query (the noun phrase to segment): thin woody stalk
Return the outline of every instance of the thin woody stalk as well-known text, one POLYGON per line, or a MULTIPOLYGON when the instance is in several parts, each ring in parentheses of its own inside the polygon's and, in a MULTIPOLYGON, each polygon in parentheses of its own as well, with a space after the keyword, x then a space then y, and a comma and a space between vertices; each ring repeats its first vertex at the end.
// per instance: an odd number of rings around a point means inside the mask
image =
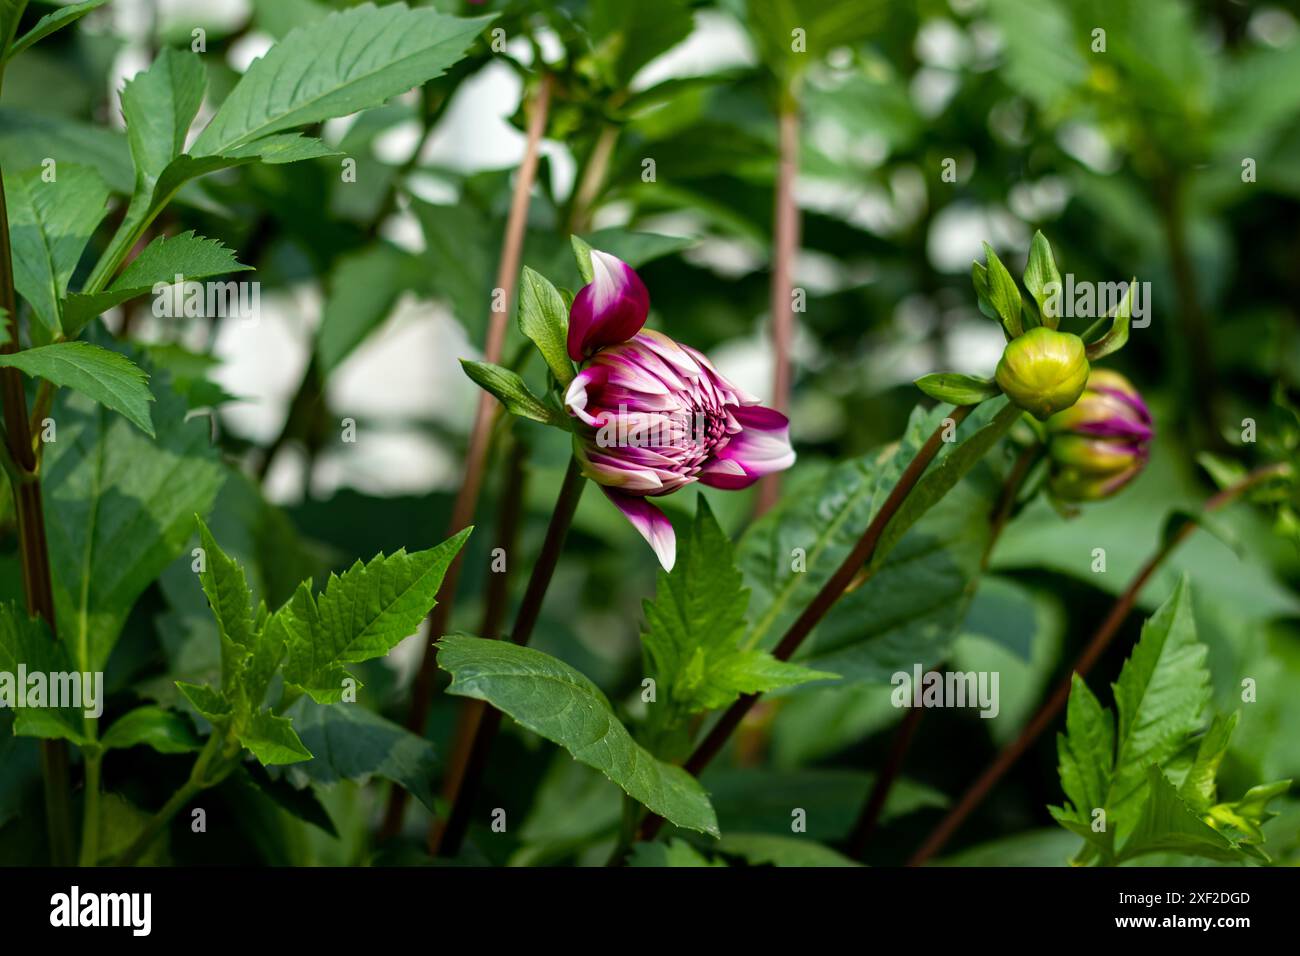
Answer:
MULTIPOLYGON (((795 187, 798 171, 799 121, 797 103, 788 96, 779 115, 779 152, 778 177, 774 203, 774 240, 770 306, 772 325, 773 373, 773 407, 784 415, 789 413, 791 373, 790 356, 794 323, 792 292, 793 263, 798 251, 800 226, 795 187)), ((759 483, 756 511, 760 515, 770 509, 779 498, 780 476, 772 473, 759 483)))
MULTIPOLYGON (((469 825, 470 816, 481 786, 492 744, 501 723, 501 711, 476 701, 479 711, 472 740, 462 766, 456 769, 460 777, 448 785, 448 794, 452 809, 443 827, 435 824, 429 835, 430 854, 453 857, 458 853, 469 825)), ((540 552, 532 570, 510 639, 521 647, 529 642, 586 482, 576 459, 571 459, 552 514, 540 552)))
MULTIPOLYGON (((28 612, 44 619, 55 640, 55 618, 38 462, 29 426, 26 395, 21 373, 15 368, 0 369, 0 398, 3 402, 7 466, 15 501, 25 599, 28 612)), ((40 746, 45 792, 45 805, 52 863, 66 866, 74 860, 67 745, 64 741, 42 740, 40 746)), ((0 308, 4 308, 6 340, 0 350, 6 354, 19 351, 19 333, 6 199, 0 171, 0 308)))
MULTIPOLYGON (((959 424, 976 406, 967 405, 958 407, 935 429, 910 462, 851 552, 786 632, 773 652, 773 656, 779 660, 789 660, 816 626, 858 575, 859 570, 871 561, 884 531, 903 505, 940 449, 946 430, 959 424)), ((684 765, 687 771, 697 778, 719 752, 761 695, 751 694, 741 697, 727 710, 693 752, 684 765)), ((665 823, 662 817, 651 814, 642 823, 639 840, 651 840, 665 823)))
MULTIPOLYGON (((546 125, 552 86, 552 76, 544 73, 535 93, 530 112, 525 152, 517 174, 505 232, 496 283, 502 308, 491 310, 483 360, 492 363, 499 363, 506 334, 508 305, 513 298, 519 271, 529 203, 537 167, 540 140, 546 125)), ((481 392, 479 397, 466 456, 464 476, 454 501, 449 526, 449 535, 457 533, 472 522, 480 494, 489 443, 498 403, 489 393, 481 392)), ((411 704, 406 723, 408 729, 422 737, 431 705, 436 664, 436 651, 432 640, 425 652, 413 686, 411 704)), ((454 605, 463 559, 459 553, 449 567, 440 590, 439 601, 430 614, 430 635, 435 640, 447 631, 454 605)), ((381 839, 393 837, 400 831, 407 797, 406 790, 393 786, 380 832, 381 839)))
MULTIPOLYGON (((920 707, 910 709, 903 719, 896 733, 885 762, 863 807, 846 843, 846 852, 852 858, 860 861, 865 853, 866 847, 877 827, 892 788, 902 770, 906 758, 925 711, 920 707)), ((971 593, 981 577, 988 568, 995 546, 1012 515, 1018 495, 1032 467, 1042 450, 1040 445, 1030 445, 1018 456, 1004 484, 990 520, 990 536, 980 561, 980 574, 970 582, 971 593)))
MULTIPOLYGON (((1057 718, 1068 700, 1073 673, 1086 676, 1108 646, 1135 605, 1140 592, 1163 563, 1196 528, 1198 523, 1189 519, 1152 554, 1117 600, 1072 667, 1070 673, 1058 685, 1049 699, 1031 720, 1015 741, 1005 747, 940 822, 908 862, 908 866, 920 866, 936 855, 1010 768, 1057 718)), ((1287 472, 1289 465, 1275 464, 1257 469, 1210 498, 1203 505, 1203 512, 1211 513, 1227 505, 1255 486, 1287 472)))

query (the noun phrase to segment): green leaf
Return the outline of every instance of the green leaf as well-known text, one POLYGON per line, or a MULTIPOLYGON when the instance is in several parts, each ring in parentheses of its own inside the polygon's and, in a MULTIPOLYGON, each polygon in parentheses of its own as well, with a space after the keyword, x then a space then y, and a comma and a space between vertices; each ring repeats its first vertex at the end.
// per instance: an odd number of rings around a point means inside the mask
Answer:
POLYGON ((727 867, 726 861, 709 859, 684 840, 673 839, 666 842, 639 842, 634 845, 625 865, 631 867, 727 867))
POLYGON ((1179 787, 1179 794, 1193 810, 1202 813, 1207 812, 1214 803, 1217 790, 1216 781, 1219 767, 1227 752, 1230 740, 1240 717, 1240 712, 1235 712, 1228 717, 1216 716, 1209 729, 1199 742, 1194 761, 1179 787))
POLYGON ((312 759, 313 755, 305 746, 295 731, 291 719, 264 712, 253 714, 248 726, 238 733, 238 740, 264 765, 290 764, 312 759))
POLYGON ((153 397, 147 384, 148 376, 124 355, 86 342, 68 341, 0 355, 0 367, 13 367, 32 377, 42 378, 56 385, 72 388, 107 408, 118 412, 151 438, 155 433, 149 410, 153 397))
POLYGON ((1123 348, 1128 339, 1132 312, 1134 291, 1137 281, 1135 276, 1129 283, 1124 295, 1114 309, 1109 330, 1100 338, 1086 346, 1086 356, 1091 363, 1123 348))
POLYGON ((1201 716, 1210 697, 1209 674, 1205 664, 1207 649, 1197 638, 1189 588, 1184 578, 1170 597, 1146 624, 1130 658, 1125 663, 1113 690, 1118 714, 1115 769, 1104 804, 1120 845, 1134 823, 1137 805, 1142 801, 1148 766, 1160 765, 1176 754, 1200 725, 1201 716))
POLYGON ((518 309, 518 322, 520 329, 536 346, 561 387, 567 388, 575 374, 567 352, 568 311, 560 294, 546 278, 526 266, 522 275, 518 309))
POLYGON ((541 652, 505 641, 450 635, 439 640, 438 665, 454 676, 447 692, 488 701, 528 729, 564 747, 576 759, 601 771, 633 798, 675 825, 717 836, 717 821, 700 783, 679 767, 663 763, 637 744, 616 716, 604 694, 587 678, 569 666, 541 652))
POLYGON ((976 292, 978 306, 981 313, 995 321, 1001 321, 991 299, 990 282, 987 268, 976 260, 972 264, 972 282, 976 292))
POLYGON ((432 787, 437 763, 433 745, 424 739, 356 704, 320 705, 307 698, 301 698, 287 710, 304 745, 315 755, 312 760, 294 765, 287 771, 290 779, 300 786, 310 783, 329 786, 345 779, 362 785, 374 776, 397 783, 432 811, 434 807, 435 795, 432 787))
POLYGON ((209 686, 177 681, 176 686, 185 698, 199 714, 211 722, 216 723, 232 715, 233 709, 231 702, 222 692, 209 686))
POLYGON ((1076 672, 1072 677, 1072 685, 1067 707, 1067 731, 1057 738, 1060 778, 1066 795, 1072 803, 1077 818, 1087 820, 1094 809, 1104 808, 1112 776, 1115 753, 1115 729, 1112 714, 1102 707, 1080 676, 1076 672))
POLYGON ((186 720, 178 714, 153 705, 145 705, 133 709, 116 720, 100 740, 103 749, 120 749, 143 745, 149 746, 156 751, 167 754, 193 752, 201 750, 201 744, 186 720))
POLYGON ((51 417, 57 424, 57 439, 46 445, 42 473, 46 526, 59 635, 81 670, 102 670, 136 599, 184 549, 194 529, 194 515, 207 513, 226 474, 211 444, 209 422, 187 418, 187 405, 166 385, 165 376, 154 375, 153 388, 157 400, 153 407, 154 440, 77 392, 59 391, 51 417))
POLYGON ((989 301, 1003 325, 1008 335, 1015 338, 1024 332, 1022 317, 1023 302, 1019 288, 1014 279, 988 243, 983 243, 987 262, 988 297, 989 301))
POLYGON ((498 399, 510 414, 556 427, 568 428, 567 420, 558 412, 533 395, 519 375, 509 369, 489 363, 462 359, 461 364, 466 373, 475 383, 498 399))
POLYGON ((252 612, 252 593, 246 581, 244 570, 223 552, 202 520, 197 518, 203 555, 200 582, 216 623, 221 646, 223 689, 228 695, 232 695, 241 671, 258 644, 258 629, 254 623, 252 612))
POLYGON ((738 856, 752 866, 805 867, 857 867, 863 865, 825 845, 802 836, 735 833, 727 832, 717 844, 718 852, 730 856, 738 856))
POLYGON ((54 182, 44 182, 42 168, 16 173, 5 171, 4 182, 9 214, 15 290, 27 300, 49 338, 61 332, 61 300, 88 240, 107 211, 108 187, 94 169, 69 163, 59 163, 54 182))
POLYGON ((609 85, 618 90, 626 88, 637 71, 652 59, 686 38, 692 30, 693 20, 687 0, 593 0, 588 5, 588 23, 594 48, 594 57, 609 85))
POLYGON ((208 75, 198 54, 164 47, 147 70, 140 73, 126 83, 121 92, 122 111, 126 122, 128 140, 136 172, 135 194, 151 194, 167 166, 183 152, 188 131, 202 103, 208 75))
MULTIPOLYGON (((65 649, 53 641, 43 620, 31 617, 12 602, 0 603, 0 709, 12 709, 14 714, 14 730, 15 735, 69 740, 80 745, 90 742, 84 732, 85 712, 91 708, 82 689, 82 707, 51 707, 54 691, 51 682, 55 674, 71 675, 79 670, 70 664, 65 649), (38 684, 32 684, 31 675, 40 675, 38 684), (21 679, 25 675, 27 679, 25 687, 21 679)), ((82 672, 76 673, 75 680, 78 686, 89 674, 82 672)), ((102 708, 103 700, 96 703, 102 708)))
POLYGON ((1050 245, 1040 231, 1036 231, 1032 239, 1028 260, 1023 278, 1025 286, 1037 303, 1044 323, 1048 328, 1055 329, 1059 327, 1060 313, 1059 307, 1062 284, 1061 277, 1055 262, 1050 245), (1057 308, 1049 310, 1047 303, 1054 298, 1057 308))
POLYGON ((1278 814, 1267 809, 1269 802, 1286 794, 1291 786, 1291 780, 1287 779, 1251 787, 1241 800, 1212 806, 1208 810, 1211 825, 1217 829, 1229 831, 1241 845, 1251 845, 1263 843, 1264 835, 1260 829, 1263 823, 1278 814))
POLYGON ((459 19, 425 8, 412 10, 399 3, 381 7, 365 4, 296 28, 247 70, 195 142, 191 151, 196 157, 220 155, 274 133, 377 106, 390 98, 438 76, 463 57, 466 49, 493 18, 459 19))
POLYGON ((103 126, 84 122, 54 113, 30 111, 0 106, 0 166, 7 170, 18 170, 41 166, 45 159, 55 157, 75 157, 80 165, 92 168, 100 174, 115 194, 130 194, 135 179, 128 145, 124 134, 103 126))
POLYGON ((577 235, 571 235, 570 240, 579 274, 583 284, 589 284, 595 279, 591 260, 592 245, 577 235))
POLYGON ((321 323, 316 342, 316 354, 323 374, 328 375, 387 318, 402 292, 417 285, 420 272, 419 259, 385 242, 377 242, 356 252, 341 256, 331 275, 321 323))
POLYGON ((926 395, 937 400, 958 406, 963 405, 975 405, 1001 394, 1001 389, 994 380, 958 373, 931 373, 916 379, 914 383, 926 395))
POLYGON ((104 5, 109 0, 85 0, 60 8, 44 16, 25 34, 10 45, 4 59, 11 59, 41 40, 62 28, 71 24, 92 10, 104 5))
POLYGON ((666 721, 730 705, 738 696, 835 676, 777 660, 764 650, 740 648, 750 594, 735 563, 733 546, 717 523, 704 497, 700 496, 690 532, 679 541, 680 554, 671 572, 659 571, 655 600, 643 602, 646 624, 642 640, 652 673, 671 708, 652 707, 652 716, 666 721))
POLYGON ((233 253, 218 241, 197 236, 192 230, 172 237, 158 236, 128 264, 104 292, 68 295, 63 305, 64 313, 63 325, 66 335, 75 336, 91 320, 116 305, 153 291, 161 285, 171 285, 179 281, 190 281, 252 269, 236 260, 233 253))
POLYGON ((350 675, 341 665, 360 662, 384 655, 416 630, 435 603, 435 598, 446 571, 473 529, 467 528, 434 548, 409 554, 402 550, 388 556, 378 555, 365 565, 359 560, 341 576, 332 574, 319 598, 313 600, 306 585, 300 587, 291 601, 274 614, 267 628, 282 626, 288 655, 283 670, 285 681, 306 691, 316 702, 327 703, 342 699, 342 679, 350 675))
POLYGON ((1236 861, 1241 859, 1238 842, 1204 822, 1180 796, 1174 785, 1158 766, 1150 765, 1144 769, 1144 792, 1148 794, 1136 824, 1127 838, 1121 842, 1115 858, 1117 862, 1156 852, 1170 852, 1198 856, 1221 861, 1236 861))
POLYGON ((889 7, 879 0, 849 4, 827 3, 822 0, 746 0, 745 7, 750 30, 760 59, 778 78, 784 86, 790 86, 809 65, 822 61, 832 48, 852 45, 879 29, 889 7), (795 29, 805 44, 800 48, 794 48, 795 29))

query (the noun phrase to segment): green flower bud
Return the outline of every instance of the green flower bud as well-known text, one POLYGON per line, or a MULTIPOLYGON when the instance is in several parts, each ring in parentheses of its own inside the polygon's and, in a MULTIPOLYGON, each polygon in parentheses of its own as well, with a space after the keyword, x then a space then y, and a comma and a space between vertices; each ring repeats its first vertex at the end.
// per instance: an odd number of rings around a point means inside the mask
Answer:
POLYGON ((1041 327, 1031 329, 1008 343, 998 364, 995 375, 998 385, 1014 404, 1032 414, 1041 421, 1045 421, 1055 413, 1072 406, 1082 393, 1088 380, 1089 368, 1084 344, 1078 336, 1041 327))

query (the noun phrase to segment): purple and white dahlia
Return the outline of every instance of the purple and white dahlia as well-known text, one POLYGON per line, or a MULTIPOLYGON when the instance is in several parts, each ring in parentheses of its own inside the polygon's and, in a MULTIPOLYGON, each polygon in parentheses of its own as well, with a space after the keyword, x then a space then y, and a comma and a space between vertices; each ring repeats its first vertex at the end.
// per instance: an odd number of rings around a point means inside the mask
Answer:
POLYGON ((661 333, 643 329, 649 306, 648 292, 635 271, 614 256, 592 250, 593 281, 578 293, 571 308, 568 341, 569 356, 584 364, 566 392, 565 406, 575 421, 575 453, 586 476, 596 482, 654 549, 663 567, 669 571, 675 562, 676 542, 671 522, 647 498, 665 495, 696 481, 715 488, 734 490, 747 487, 761 477, 790 467, 796 459, 788 438, 788 419, 729 382, 702 353, 661 333))

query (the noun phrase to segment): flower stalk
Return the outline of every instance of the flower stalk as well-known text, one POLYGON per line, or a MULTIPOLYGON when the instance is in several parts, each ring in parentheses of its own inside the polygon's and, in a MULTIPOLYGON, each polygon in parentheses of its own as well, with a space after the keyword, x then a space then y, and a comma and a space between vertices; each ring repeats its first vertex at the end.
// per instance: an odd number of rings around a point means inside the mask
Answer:
MULTIPOLYGON (((494 309, 490 313, 484 353, 486 361, 497 364, 500 360, 506 333, 508 303, 513 300, 520 264, 529 204, 537 169, 540 141, 546 126, 553 81, 550 73, 544 73, 535 92, 529 115, 525 152, 517 172, 495 286, 503 291, 501 311, 494 309)), ((450 535, 459 532, 473 521, 481 490, 489 443, 499 404, 485 392, 480 394, 470 434, 463 478, 454 501, 448 526, 450 535)), ((436 646, 431 642, 426 649, 414 682, 406 727, 422 737, 431 705, 436 664, 436 646)), ((430 613, 430 633, 435 639, 447 631, 454 607, 463 558, 459 553, 447 571, 437 604, 430 613)), ((394 837, 400 830, 407 798, 406 790, 393 786, 380 833, 381 839, 394 837)))
MULTIPOLYGON (((473 730, 471 742, 456 766, 450 768, 446 790, 452 810, 444 823, 436 820, 430 830, 428 844, 431 855, 451 857, 457 855, 467 832, 472 811, 482 784, 491 748, 502 719, 502 712, 476 700, 466 705, 477 712, 468 718, 473 730)), ((510 639, 521 647, 529 643, 585 485, 577 459, 571 459, 558 495, 540 552, 534 564, 510 639)))

